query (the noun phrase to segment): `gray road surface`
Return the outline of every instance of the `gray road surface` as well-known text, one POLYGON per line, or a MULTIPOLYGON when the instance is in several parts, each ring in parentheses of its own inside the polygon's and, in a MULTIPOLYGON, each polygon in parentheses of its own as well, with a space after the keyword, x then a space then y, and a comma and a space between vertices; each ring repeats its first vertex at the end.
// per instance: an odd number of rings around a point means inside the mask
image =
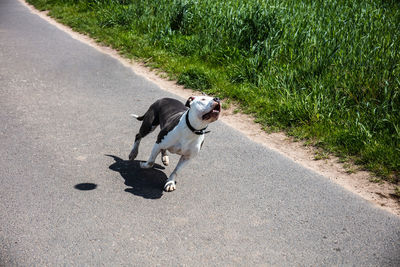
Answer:
MULTIPOLYGON (((129 117, 129 113, 142 113, 155 99, 171 95, 142 77, 137 75, 114 59, 76 40, 33 14, 16 0, 0 0, 0 260, 0 266, 130 266, 175 266, 179 265, 192 266, 204 265, 237 266, 267 265, 282 266, 328 266, 332 265, 377 266, 400 266, 400 219, 373 206, 364 200, 278 154, 250 141, 244 136, 220 122, 211 125, 201 155, 183 171, 174 193, 162 193, 162 184, 171 172, 177 157, 172 157, 172 167, 140 170, 137 162, 130 164, 126 161, 139 123, 129 117)), ((146 159, 155 139, 154 133, 150 138, 144 139, 138 159, 146 159)))

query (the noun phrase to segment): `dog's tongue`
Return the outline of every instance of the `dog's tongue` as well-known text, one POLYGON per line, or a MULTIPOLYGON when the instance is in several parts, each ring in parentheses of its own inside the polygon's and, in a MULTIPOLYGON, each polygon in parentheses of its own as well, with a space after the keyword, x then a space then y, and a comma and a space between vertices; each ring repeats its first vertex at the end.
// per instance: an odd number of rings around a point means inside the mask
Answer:
POLYGON ((220 111, 221 108, 219 102, 218 105, 215 106, 211 111, 207 113, 202 116, 203 120, 207 120, 211 118, 212 117, 216 117, 216 119, 219 115, 220 111))
POLYGON ((207 120, 211 118, 211 114, 210 113, 206 113, 208 114, 203 115, 203 120, 207 120))
POLYGON ((210 111, 211 112, 205 114, 202 116, 203 120, 207 120, 211 118, 212 117, 217 117, 219 115, 219 111, 217 110, 214 110, 210 111))

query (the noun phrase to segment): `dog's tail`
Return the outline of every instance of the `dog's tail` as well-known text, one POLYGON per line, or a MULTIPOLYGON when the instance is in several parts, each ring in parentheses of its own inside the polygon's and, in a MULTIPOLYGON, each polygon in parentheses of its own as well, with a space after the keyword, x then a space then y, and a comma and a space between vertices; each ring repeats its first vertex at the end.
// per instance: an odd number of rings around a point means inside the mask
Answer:
POLYGON ((132 114, 130 115, 140 121, 143 121, 144 117, 144 114, 143 116, 139 116, 135 114, 132 114))

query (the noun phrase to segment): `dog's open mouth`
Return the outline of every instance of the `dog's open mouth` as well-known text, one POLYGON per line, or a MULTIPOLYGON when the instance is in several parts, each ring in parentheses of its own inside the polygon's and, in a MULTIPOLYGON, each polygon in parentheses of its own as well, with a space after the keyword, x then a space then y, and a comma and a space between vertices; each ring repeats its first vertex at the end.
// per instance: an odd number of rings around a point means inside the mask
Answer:
POLYGON ((212 110, 209 112, 203 115, 202 118, 203 120, 207 120, 211 118, 213 118, 217 119, 219 116, 221 110, 221 106, 219 102, 216 102, 216 103, 212 110))

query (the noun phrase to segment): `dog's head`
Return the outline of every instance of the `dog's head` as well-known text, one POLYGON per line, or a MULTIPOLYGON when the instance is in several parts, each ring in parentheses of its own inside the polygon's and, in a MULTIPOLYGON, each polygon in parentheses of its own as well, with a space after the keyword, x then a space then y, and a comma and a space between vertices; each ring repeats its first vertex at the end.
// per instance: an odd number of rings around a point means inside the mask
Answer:
POLYGON ((215 121, 218 120, 219 116, 221 112, 221 103, 219 98, 215 98, 207 96, 193 96, 189 97, 185 105, 190 108, 190 117, 191 121, 195 120, 198 126, 202 125, 206 125, 215 121))

